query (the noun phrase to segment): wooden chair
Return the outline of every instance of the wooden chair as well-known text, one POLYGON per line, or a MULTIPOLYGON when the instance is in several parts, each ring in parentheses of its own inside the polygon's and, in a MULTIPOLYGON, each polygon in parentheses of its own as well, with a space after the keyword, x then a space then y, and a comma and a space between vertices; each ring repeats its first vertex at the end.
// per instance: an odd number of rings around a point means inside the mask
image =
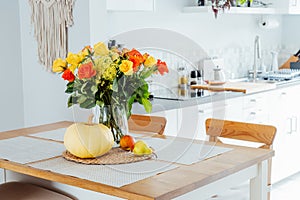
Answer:
POLYGON ((35 185, 27 183, 21 182, 9 182, 1 184, 0 185, 0 199, 3 200, 71 200, 73 199, 64 195, 48 189, 35 185))
MULTIPOLYGON (((276 127, 269 125, 256 124, 240 122, 224 120, 214 119, 210 118, 205 121, 206 127, 206 133, 209 137, 209 141, 216 142, 221 142, 220 138, 227 138, 251 142, 262 143, 262 145, 258 148, 271 149, 276 133, 276 127)), ((268 185, 270 188, 271 182, 271 158, 268 161, 268 167, 269 171, 268 178, 268 185)), ((268 192, 268 199, 270 199, 270 192, 268 192)))
POLYGON ((167 121, 165 117, 155 116, 140 115, 136 114, 132 114, 128 120, 128 127, 129 131, 136 132, 140 132, 140 133, 144 132, 151 133, 157 133, 161 135, 164 133, 165 128, 167 121))

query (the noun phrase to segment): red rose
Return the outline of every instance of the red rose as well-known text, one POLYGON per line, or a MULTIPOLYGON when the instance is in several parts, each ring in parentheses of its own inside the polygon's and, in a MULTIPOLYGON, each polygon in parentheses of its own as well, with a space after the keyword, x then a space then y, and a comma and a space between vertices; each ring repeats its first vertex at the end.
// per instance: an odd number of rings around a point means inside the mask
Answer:
POLYGON ((92 62, 90 62, 86 64, 82 64, 79 68, 78 71, 78 75, 79 79, 88 78, 90 78, 96 75, 96 71, 94 68, 93 70, 93 66, 92 62))
POLYGON ((62 77, 64 80, 68 80, 69 82, 73 82, 75 80, 75 76, 74 75, 70 69, 66 69, 63 74, 62 77))
POLYGON ((158 59, 157 63, 157 67, 160 74, 163 75, 165 71, 167 74, 169 71, 165 62, 164 62, 159 59, 158 59))

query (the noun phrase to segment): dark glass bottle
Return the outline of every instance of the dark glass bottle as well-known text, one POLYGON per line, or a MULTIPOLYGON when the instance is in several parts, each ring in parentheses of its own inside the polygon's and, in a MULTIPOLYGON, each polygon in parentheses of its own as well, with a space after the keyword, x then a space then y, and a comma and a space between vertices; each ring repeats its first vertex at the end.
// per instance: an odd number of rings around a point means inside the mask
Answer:
POLYGON ((205 6, 205 0, 198 0, 198 6, 205 6))

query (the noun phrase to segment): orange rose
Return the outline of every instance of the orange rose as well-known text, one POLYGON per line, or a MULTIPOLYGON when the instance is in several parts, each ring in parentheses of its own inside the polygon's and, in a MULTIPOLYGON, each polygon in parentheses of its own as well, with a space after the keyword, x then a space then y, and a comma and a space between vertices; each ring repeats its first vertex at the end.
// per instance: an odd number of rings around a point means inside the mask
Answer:
POLYGON ((75 80, 75 76, 74 75, 70 69, 66 69, 63 74, 62 77, 64 80, 68 80, 69 82, 73 82, 75 80))
POLYGON ((84 57, 88 55, 92 52, 92 49, 90 45, 86 46, 81 50, 81 55, 84 57))
POLYGON ((142 54, 138 51, 135 49, 133 49, 129 52, 127 52, 127 56, 129 57, 129 60, 133 62, 133 70, 134 72, 138 71, 139 68, 138 67, 144 62, 144 58, 142 54))
POLYGON ((90 78, 96 75, 96 71, 97 70, 93 69, 93 65, 92 62, 88 62, 90 63, 80 65, 79 69, 78 70, 78 75, 79 79, 90 78))
POLYGON ((169 71, 165 62, 162 62, 159 58, 157 62, 157 67, 160 74, 163 75, 165 71, 167 74, 169 71))

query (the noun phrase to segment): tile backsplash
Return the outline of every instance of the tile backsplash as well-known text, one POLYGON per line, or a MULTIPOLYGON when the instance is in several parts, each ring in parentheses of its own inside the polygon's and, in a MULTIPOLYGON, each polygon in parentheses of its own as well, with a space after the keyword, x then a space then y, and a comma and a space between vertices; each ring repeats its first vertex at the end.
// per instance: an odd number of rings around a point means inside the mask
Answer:
MULTIPOLYGON (((252 69, 254 57, 254 53, 253 47, 248 46, 248 47, 231 48, 221 49, 211 49, 207 51, 207 58, 200 59, 198 63, 193 63, 188 60, 180 55, 174 53, 159 49, 147 49, 146 51, 150 54, 167 62, 169 73, 163 76, 158 75, 154 75, 150 77, 148 81, 150 86, 150 91, 154 91, 158 89, 165 88, 174 88, 178 87, 178 82, 182 72, 178 69, 184 67, 186 70, 185 74, 189 77, 192 70, 199 69, 203 70, 203 60, 213 58, 223 58, 224 62, 224 66, 223 68, 225 75, 226 79, 234 79, 246 77, 248 76, 248 71, 252 69)), ((293 54, 297 51, 299 47, 293 46, 271 46, 262 48, 262 65, 258 69, 266 69, 267 72, 271 69, 272 59, 272 51, 278 52, 278 67, 282 64, 293 54)))

